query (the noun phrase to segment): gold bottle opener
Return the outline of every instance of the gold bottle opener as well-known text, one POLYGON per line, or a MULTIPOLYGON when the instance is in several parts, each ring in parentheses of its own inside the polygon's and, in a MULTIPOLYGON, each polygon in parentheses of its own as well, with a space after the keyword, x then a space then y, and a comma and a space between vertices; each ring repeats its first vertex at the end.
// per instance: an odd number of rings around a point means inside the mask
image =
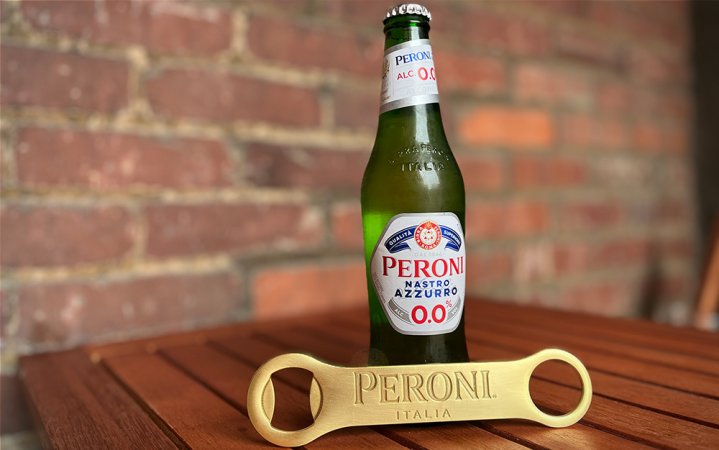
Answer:
POLYGON ((333 430, 351 426, 358 426, 517 418, 531 420, 552 427, 564 427, 574 424, 583 417, 590 405, 592 393, 591 380, 585 367, 574 355, 559 349, 546 349, 523 359, 504 362, 479 362, 393 366, 342 367, 326 364, 304 354, 292 353, 273 358, 258 369, 251 382, 248 393, 248 414, 255 428, 268 441, 280 446, 301 446, 333 430), (530 376, 538 365, 549 360, 563 361, 577 370, 582 382, 582 397, 574 411, 558 416, 549 415, 538 409, 531 399, 529 388, 530 376), (313 374, 310 392, 310 403, 314 424, 296 431, 280 430, 271 425, 274 409, 274 389, 271 379, 273 372, 288 368, 306 369, 313 374))

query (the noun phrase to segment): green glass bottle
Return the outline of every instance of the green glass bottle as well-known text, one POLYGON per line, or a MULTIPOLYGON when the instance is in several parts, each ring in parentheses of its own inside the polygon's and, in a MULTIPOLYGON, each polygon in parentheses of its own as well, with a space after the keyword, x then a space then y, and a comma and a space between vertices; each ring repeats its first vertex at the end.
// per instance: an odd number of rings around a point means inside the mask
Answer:
POLYGON ((415 4, 403 4, 389 10, 384 21, 385 49, 380 115, 375 143, 363 177, 361 198, 371 330, 369 365, 457 362, 468 361, 464 329, 464 301, 466 260, 464 239, 465 195, 462 175, 448 144, 442 124, 434 64, 428 38, 431 15, 425 7, 415 4))

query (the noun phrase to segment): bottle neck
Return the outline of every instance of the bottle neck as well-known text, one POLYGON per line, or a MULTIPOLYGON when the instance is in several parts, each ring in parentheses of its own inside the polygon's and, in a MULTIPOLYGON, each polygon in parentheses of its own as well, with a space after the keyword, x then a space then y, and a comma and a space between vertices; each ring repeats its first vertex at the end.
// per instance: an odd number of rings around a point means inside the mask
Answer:
POLYGON ((385 50, 396 45, 406 42, 422 39, 429 39, 429 32, 430 26, 426 19, 422 19, 412 18, 416 16, 405 16, 407 17, 390 18, 387 22, 384 28, 385 38, 385 50))
MULTIPOLYGON (((442 140, 446 141, 438 102, 432 102, 397 108, 380 113, 377 135, 377 140, 389 135, 401 140, 427 143, 431 141, 442 140)), ((385 38, 385 50, 404 43, 429 39, 429 24, 425 17, 413 16, 404 16, 387 20, 384 28, 385 38)))

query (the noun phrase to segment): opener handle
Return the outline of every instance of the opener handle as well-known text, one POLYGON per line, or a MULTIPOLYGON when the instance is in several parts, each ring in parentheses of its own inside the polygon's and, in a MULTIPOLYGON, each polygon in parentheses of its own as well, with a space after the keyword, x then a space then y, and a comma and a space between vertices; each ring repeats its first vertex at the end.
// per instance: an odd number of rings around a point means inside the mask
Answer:
POLYGON ((592 386, 590 377, 586 368, 577 357, 566 351, 557 349, 545 349, 520 361, 526 361, 525 371, 527 392, 529 388, 529 380, 533 372, 538 366, 544 362, 554 360, 562 361, 568 364, 576 370, 580 377, 582 384, 582 395, 578 404, 575 409, 565 414, 557 416, 548 414, 542 411, 536 406, 528 393, 528 402, 527 406, 528 410, 532 412, 533 417, 524 417, 553 428, 570 426, 579 421, 586 413, 591 403, 592 395, 592 386))
MULTIPOLYGON (((279 355, 265 363, 257 370, 252 379, 248 391, 248 397, 247 401, 249 418, 259 434, 267 440, 277 445, 284 446, 301 446, 314 440, 318 437, 340 427, 323 426, 324 421, 315 420, 313 424, 301 430, 290 431, 278 429, 271 424, 274 408, 274 389, 271 379, 272 374, 280 370, 288 368, 298 368, 307 370, 314 374, 320 370, 328 367, 332 367, 304 354, 294 353, 279 355)), ((318 386, 313 378, 313 386, 318 386)))
POLYGON ((259 368, 252 379, 248 393, 248 411, 250 419, 259 433, 270 442, 284 446, 302 446, 330 431, 345 427, 356 426, 517 418, 531 420, 552 427, 564 427, 574 424, 584 416, 591 403, 592 387, 589 375, 584 365, 573 354, 557 349, 547 349, 520 360, 503 362, 485 362, 344 368, 323 363, 307 355, 295 353, 275 357, 259 368), (538 409, 531 398, 529 383, 533 371, 542 363, 551 360, 563 361, 577 370, 582 382, 582 396, 574 411, 558 416, 550 415, 538 409), (315 422, 304 429, 293 431, 281 430, 271 425, 274 406, 274 388, 271 381, 272 373, 287 368, 298 368, 307 370, 313 374, 310 401, 315 422))

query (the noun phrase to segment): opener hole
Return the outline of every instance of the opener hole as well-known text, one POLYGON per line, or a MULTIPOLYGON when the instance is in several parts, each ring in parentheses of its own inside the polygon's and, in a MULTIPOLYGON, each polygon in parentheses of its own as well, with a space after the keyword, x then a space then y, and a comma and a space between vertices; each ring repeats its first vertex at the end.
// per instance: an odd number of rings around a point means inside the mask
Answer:
POLYGON ((310 406, 309 394, 312 377, 312 373, 304 369, 296 368, 287 368, 274 373, 271 378, 275 391, 275 406, 271 424, 278 429, 289 431, 296 431, 310 426, 313 422, 310 406))
POLYGON ((550 360, 542 363, 534 370, 530 379, 529 391, 533 402, 542 412, 552 415, 562 415, 573 411, 579 403, 581 398, 581 379, 575 369, 567 363, 556 360, 550 360))

